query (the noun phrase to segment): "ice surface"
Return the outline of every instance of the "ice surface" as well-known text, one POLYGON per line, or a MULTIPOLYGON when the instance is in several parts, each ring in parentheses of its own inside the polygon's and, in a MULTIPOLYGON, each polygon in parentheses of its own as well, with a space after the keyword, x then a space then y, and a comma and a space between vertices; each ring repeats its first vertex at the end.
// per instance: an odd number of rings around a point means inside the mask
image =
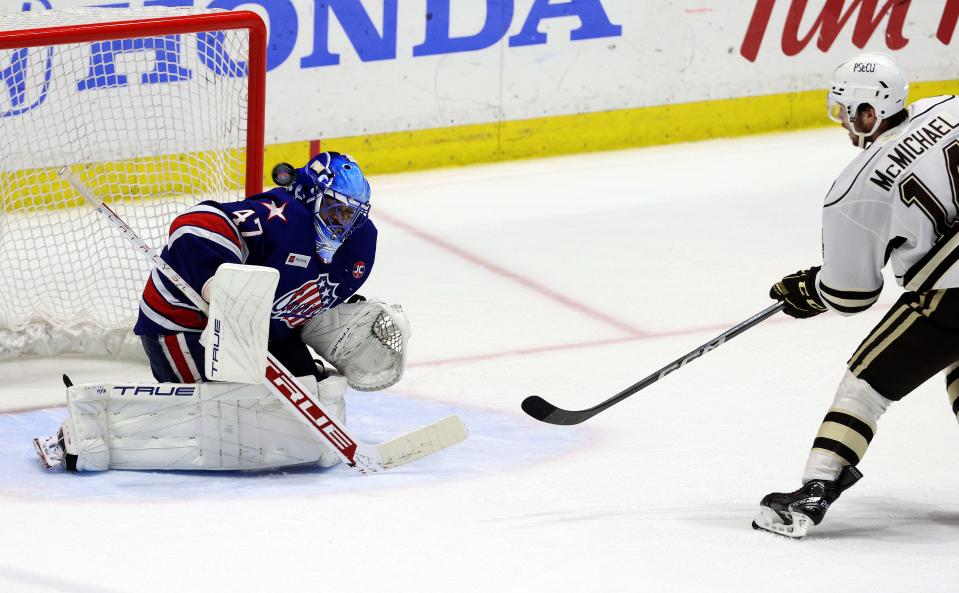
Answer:
POLYGON ((5 478, 0 487, 0 496, 27 499, 49 498, 53 501, 149 501, 218 500, 227 491, 231 497, 269 498, 301 495, 306 491, 313 495, 415 486, 437 480, 470 478, 475 466, 490 472, 505 471, 515 466, 533 463, 562 454, 585 439, 589 430, 555 431, 544 425, 531 429, 523 419, 515 415, 452 404, 410 399, 398 393, 374 394, 350 391, 349 426, 364 442, 379 443, 455 412, 459 414, 474 433, 473 438, 460 445, 456 454, 441 454, 369 479, 342 465, 331 468, 292 468, 274 471, 228 472, 177 472, 115 471, 74 475, 59 471, 39 471, 32 443, 33 436, 54 432, 66 415, 65 406, 0 416, 0 448, 11 453, 0 461, 0 472, 5 478))
MULTIPOLYGON (((877 307, 850 319, 831 314, 804 321, 775 317, 577 428, 543 426, 521 414, 518 403, 533 392, 571 409, 593 405, 767 306, 767 287, 780 276, 820 261, 819 206, 833 179, 855 154, 840 130, 826 130, 383 177, 372 180, 381 251, 364 293, 404 304, 413 325, 409 372, 400 384, 382 394, 350 395, 350 423, 364 439, 381 440, 455 411, 472 428, 470 441, 392 474, 360 478, 345 470, 272 472, 259 475, 133 472, 81 477, 42 473, 23 439, 38 430, 52 431, 63 410, 55 408, 0 415, 0 584, 1 592, 470 592, 574 592, 959 591, 959 472, 954 471, 959 432, 939 376, 889 410, 861 467, 865 477, 836 504, 823 524, 800 543, 753 531, 749 525, 760 498, 769 491, 795 488, 810 445, 852 351, 899 293, 891 279, 877 307)), ((56 405, 63 399, 58 374, 69 371, 76 381, 146 376, 141 367, 73 359, 0 364, 0 404, 11 410, 56 405)))

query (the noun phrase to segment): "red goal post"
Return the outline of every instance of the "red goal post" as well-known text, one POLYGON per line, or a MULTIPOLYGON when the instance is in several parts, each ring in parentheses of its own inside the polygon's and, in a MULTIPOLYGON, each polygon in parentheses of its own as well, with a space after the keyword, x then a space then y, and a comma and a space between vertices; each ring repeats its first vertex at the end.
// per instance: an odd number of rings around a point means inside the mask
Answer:
POLYGON ((145 239, 158 246, 165 242, 167 226, 175 215, 202 199, 235 200, 262 191, 267 29, 256 12, 153 7, 141 9, 71 9, 0 15, 0 164, 0 359, 23 354, 53 354, 61 352, 113 353, 131 338, 129 331, 137 315, 139 295, 150 268, 89 209, 82 207, 82 200, 54 171, 68 164, 88 186, 131 221, 145 239))
POLYGON ((265 107, 267 30, 262 20, 256 13, 249 11, 231 11, 137 19, 98 23, 84 23, 75 25, 14 31, 0 31, 0 50, 127 39, 132 37, 157 36, 239 29, 246 30, 249 36, 248 87, 247 160, 245 187, 247 196, 259 193, 262 189, 263 167, 263 146, 265 107))

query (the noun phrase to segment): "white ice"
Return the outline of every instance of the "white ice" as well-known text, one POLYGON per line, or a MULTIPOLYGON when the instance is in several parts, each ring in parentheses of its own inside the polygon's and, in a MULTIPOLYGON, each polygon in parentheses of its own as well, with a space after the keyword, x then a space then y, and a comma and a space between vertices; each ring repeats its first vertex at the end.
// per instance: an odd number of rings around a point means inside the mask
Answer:
POLYGON ((820 261, 819 206, 833 179, 855 154, 840 129, 807 132, 379 177, 373 180, 380 249, 366 293, 404 304, 413 324, 410 365, 404 381, 384 393, 349 397, 350 423, 363 438, 376 442, 453 412, 460 412, 473 432, 465 444, 389 474, 361 478, 344 469, 219 475, 193 473, 119 472, 77 476, 42 472, 26 437, 56 428, 62 403, 61 372, 70 372, 75 381, 149 377, 139 365, 72 359, 0 363, 0 409, 21 411, 0 416, 0 591, 7 593, 330 592, 568 592, 959 591, 959 472, 955 471, 959 430, 938 376, 889 410, 861 467, 865 477, 831 509, 824 523, 801 542, 787 540, 749 528, 762 495, 796 487, 810 445, 851 353, 900 292, 890 279, 879 305, 851 319, 830 314, 811 320, 771 319, 579 427, 545 426, 521 414, 519 402, 533 392, 571 409, 591 406, 769 305, 768 286, 781 276, 820 261))

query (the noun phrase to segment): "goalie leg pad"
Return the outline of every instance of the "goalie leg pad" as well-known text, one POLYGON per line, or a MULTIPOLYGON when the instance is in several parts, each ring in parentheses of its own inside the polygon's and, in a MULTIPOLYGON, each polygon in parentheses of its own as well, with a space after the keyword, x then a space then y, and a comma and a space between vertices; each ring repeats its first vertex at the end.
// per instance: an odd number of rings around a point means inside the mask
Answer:
POLYGON ((399 381, 404 371, 408 343, 411 333, 408 319, 400 306, 387 304, 377 298, 355 303, 344 303, 312 319, 305 325, 301 335, 303 341, 345 376, 350 386, 361 391, 374 391, 384 389, 399 381))
MULTIPOLYGON (((77 454, 77 470, 138 469, 219 470, 266 469, 309 463, 329 467, 340 459, 261 385, 226 383, 198 384, 84 384, 67 388, 69 416, 64 425, 68 453, 77 454)), ((304 385, 313 391, 338 419, 345 422, 345 379, 332 375, 318 384, 313 376, 300 378, 304 385)))

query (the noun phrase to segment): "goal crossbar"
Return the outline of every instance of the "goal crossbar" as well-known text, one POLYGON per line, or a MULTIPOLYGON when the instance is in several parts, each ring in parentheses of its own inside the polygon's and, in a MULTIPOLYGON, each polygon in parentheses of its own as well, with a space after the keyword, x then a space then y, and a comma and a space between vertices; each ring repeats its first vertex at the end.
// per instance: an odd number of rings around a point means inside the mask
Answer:
POLYGON ((125 39, 137 36, 160 36, 220 30, 244 29, 248 31, 250 47, 248 70, 248 91, 249 111, 247 125, 247 159, 246 194, 252 195, 262 191, 263 161, 263 143, 265 120, 266 55, 267 35, 266 27, 259 15, 251 11, 230 11, 217 13, 143 18, 125 20, 118 18, 116 22, 90 23, 23 30, 0 31, 0 50, 45 46, 70 43, 82 43, 125 39))

